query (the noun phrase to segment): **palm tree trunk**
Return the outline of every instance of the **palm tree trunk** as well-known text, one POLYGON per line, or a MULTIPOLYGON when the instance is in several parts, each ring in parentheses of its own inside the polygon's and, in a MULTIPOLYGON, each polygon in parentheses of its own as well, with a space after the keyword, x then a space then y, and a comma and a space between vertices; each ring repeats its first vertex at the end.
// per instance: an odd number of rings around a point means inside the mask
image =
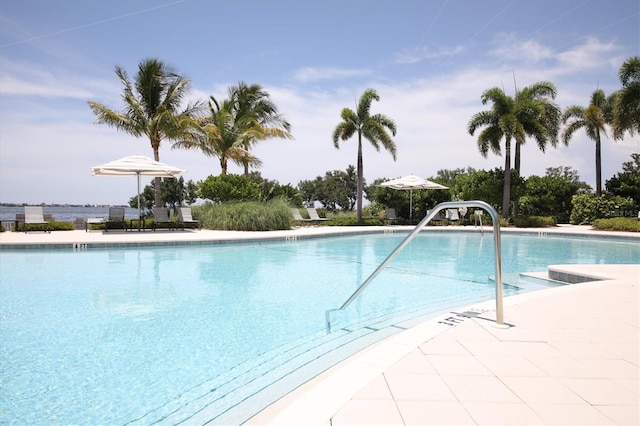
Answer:
POLYGON ((220 159, 221 173, 221 175, 227 175, 228 162, 226 157, 222 156, 220 159))
POLYGON ((357 190, 356 211, 356 215, 357 221, 362 221, 362 207, 363 185, 363 169, 362 146, 362 137, 360 131, 358 134, 358 145, 357 168, 357 190))
POLYGON ((602 191, 601 182, 601 142, 600 133, 598 130, 596 133, 596 147, 595 158, 596 164, 595 162, 596 170, 596 195, 600 196, 602 191))
POLYGON ((510 195, 511 175, 510 159, 511 153, 511 145, 510 140, 511 139, 507 138, 505 144, 505 157, 504 180, 503 192, 502 215, 503 218, 507 218, 509 215, 510 195))
MULTIPOLYGON (((161 191, 161 184, 160 177, 154 177, 154 206, 162 206, 161 191)), ((159 150, 160 140, 152 140, 151 143, 154 155, 154 160, 159 162, 159 150)))
MULTIPOLYGON (((521 157, 521 143, 517 141, 516 140, 515 155, 514 166, 515 170, 519 173, 517 174, 520 175, 521 157)), ((512 212, 514 217, 517 217, 519 212, 519 204, 517 198, 513 203, 513 212, 512 212)))

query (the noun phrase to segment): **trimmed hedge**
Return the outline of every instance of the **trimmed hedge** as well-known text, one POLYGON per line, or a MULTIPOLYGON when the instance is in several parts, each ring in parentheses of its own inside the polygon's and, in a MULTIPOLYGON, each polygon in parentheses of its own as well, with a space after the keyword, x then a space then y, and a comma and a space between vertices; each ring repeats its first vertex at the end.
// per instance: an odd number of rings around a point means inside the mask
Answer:
POLYGON ((634 232, 640 232, 640 218, 619 217, 617 218, 603 219, 599 219, 595 220, 592 226, 597 229, 602 230, 625 231, 634 232))
POLYGON ((557 225, 555 217, 551 216, 531 216, 527 217, 525 216, 514 218, 514 225, 521 228, 536 227, 551 227, 557 225))
POLYGON ((572 211, 570 221, 573 224, 591 224, 597 219, 620 217, 632 217, 638 214, 638 208, 632 199, 618 196, 613 196, 603 195, 599 196, 592 194, 575 195, 572 199, 572 211))
POLYGON ((341 218, 336 218, 324 223, 328 226, 380 226, 384 225, 384 221, 378 218, 363 218, 360 222, 355 218, 343 217, 339 217, 341 218))

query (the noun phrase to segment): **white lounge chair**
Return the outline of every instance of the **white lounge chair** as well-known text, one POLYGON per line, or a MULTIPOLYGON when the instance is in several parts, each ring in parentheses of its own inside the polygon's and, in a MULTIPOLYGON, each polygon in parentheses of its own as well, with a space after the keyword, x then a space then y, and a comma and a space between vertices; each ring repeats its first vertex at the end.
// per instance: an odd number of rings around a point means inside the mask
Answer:
POLYGON ((178 225, 183 227, 183 229, 187 226, 196 228, 201 229, 201 225, 199 221, 193 219, 190 207, 180 207, 178 210, 178 225))
POLYGON ((446 219, 448 219, 448 221, 452 223, 459 222, 460 220, 459 214, 457 209, 447 209, 446 212, 446 219))
POLYGON ((29 224, 38 225, 45 225, 45 232, 51 232, 50 223, 45 220, 44 217, 43 208, 40 206, 24 206, 24 221, 23 225, 25 234, 27 233, 29 224))
POLYGON ((294 221, 301 222, 308 222, 313 220, 311 219, 307 219, 303 217, 302 216, 297 208, 291 208, 292 216, 293 214, 294 221))
POLYGON ((316 221, 324 221, 328 220, 327 218, 323 218, 319 216, 316 209, 314 208, 307 208, 307 211, 311 220, 316 221))

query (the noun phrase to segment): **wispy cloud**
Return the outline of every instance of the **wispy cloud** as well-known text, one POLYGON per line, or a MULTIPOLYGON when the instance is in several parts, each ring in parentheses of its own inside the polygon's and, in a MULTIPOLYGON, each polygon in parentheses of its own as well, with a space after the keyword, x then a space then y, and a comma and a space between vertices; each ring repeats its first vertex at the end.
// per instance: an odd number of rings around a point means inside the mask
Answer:
POLYGON ((44 69, 31 63, 3 60, 0 75, 0 94, 6 96, 40 97, 76 99, 89 99, 98 95, 107 95, 118 94, 122 90, 117 86, 118 82, 114 76, 110 81, 90 78, 74 74, 54 68, 44 69))
POLYGON ((435 59, 445 57, 449 57, 458 55, 464 52, 464 46, 454 46, 452 47, 445 47, 434 49, 427 47, 423 47, 409 50, 407 49, 395 54, 395 62, 401 64, 410 64, 420 62, 424 60, 435 59))
POLYGON ((317 68, 309 67, 305 67, 294 72, 294 79, 300 82, 308 82, 328 80, 336 80, 369 75, 373 72, 368 69, 351 69, 332 67, 321 67, 317 68))

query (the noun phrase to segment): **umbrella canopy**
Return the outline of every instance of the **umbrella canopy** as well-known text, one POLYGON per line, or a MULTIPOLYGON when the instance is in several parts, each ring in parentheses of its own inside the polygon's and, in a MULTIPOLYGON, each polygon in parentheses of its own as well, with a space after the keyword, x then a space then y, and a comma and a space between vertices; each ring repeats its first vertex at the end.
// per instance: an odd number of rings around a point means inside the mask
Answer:
POLYGON ((122 158, 111 162, 96 166, 91 168, 92 175, 97 176, 129 176, 136 175, 138 187, 138 214, 139 218, 138 225, 140 229, 140 176, 161 177, 175 177, 186 171, 151 159, 145 156, 137 155, 122 158))
POLYGON ((412 174, 410 175, 395 179, 384 182, 378 185, 380 187, 387 187, 399 190, 410 190, 410 223, 412 218, 412 191, 415 189, 450 189, 447 187, 436 183, 421 177, 412 174))

